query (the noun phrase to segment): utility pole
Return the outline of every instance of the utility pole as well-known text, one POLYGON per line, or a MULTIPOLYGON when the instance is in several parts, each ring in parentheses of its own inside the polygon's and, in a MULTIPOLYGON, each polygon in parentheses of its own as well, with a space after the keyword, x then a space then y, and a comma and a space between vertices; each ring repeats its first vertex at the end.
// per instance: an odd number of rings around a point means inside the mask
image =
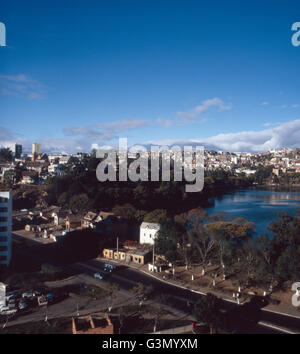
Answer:
POLYGON ((48 320, 48 312, 47 305, 46 303, 46 308, 45 321, 46 323, 48 320))
POLYGON ((154 267, 155 253, 155 242, 153 239, 153 270, 154 272, 154 267))
POLYGON ((7 324, 9 319, 9 315, 7 315, 6 320, 6 321, 3 326, 3 330, 5 328, 7 324))
POLYGON ((117 258, 119 261, 119 241, 117 236, 117 258))

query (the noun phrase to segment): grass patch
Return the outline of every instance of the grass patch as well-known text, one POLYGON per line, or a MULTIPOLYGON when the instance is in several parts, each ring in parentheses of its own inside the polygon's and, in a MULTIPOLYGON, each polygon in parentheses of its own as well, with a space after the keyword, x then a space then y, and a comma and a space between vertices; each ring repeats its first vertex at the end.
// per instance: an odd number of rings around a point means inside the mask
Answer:
POLYGON ((4 329, 0 328, 0 334, 72 334, 72 324, 70 318, 64 318, 62 319, 56 319, 50 320, 46 322, 45 321, 31 322, 4 328, 4 329))
POLYGON ((95 300, 103 299, 104 298, 108 296, 108 292, 103 289, 99 287, 92 285, 88 285, 82 284, 82 285, 73 290, 73 293, 80 296, 89 297, 95 300))

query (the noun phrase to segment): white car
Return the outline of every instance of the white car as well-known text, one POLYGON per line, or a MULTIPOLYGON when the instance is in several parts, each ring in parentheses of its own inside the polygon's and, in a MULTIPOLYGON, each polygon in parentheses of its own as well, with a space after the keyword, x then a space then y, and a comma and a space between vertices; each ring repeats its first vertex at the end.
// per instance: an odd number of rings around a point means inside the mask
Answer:
POLYGON ((17 313, 17 309, 4 309, 2 308, 0 312, 1 315, 13 315, 17 313))
POLYGON ((100 280, 104 279, 103 278, 103 276, 99 273, 94 273, 94 278, 96 278, 100 280))

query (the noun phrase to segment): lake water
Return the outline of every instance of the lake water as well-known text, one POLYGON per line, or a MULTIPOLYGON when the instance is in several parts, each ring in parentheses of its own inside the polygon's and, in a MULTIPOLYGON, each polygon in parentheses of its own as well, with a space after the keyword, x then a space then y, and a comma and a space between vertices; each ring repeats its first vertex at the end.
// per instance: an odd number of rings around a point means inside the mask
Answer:
POLYGON ((211 201, 213 205, 205 209, 208 215, 215 214, 222 214, 230 219, 238 217, 242 217, 250 221, 255 223, 257 232, 259 234, 267 232, 267 227, 272 220, 278 220, 277 216, 278 212, 284 212, 293 215, 297 208, 300 208, 300 192, 280 192, 268 190, 251 189, 249 190, 241 190, 226 194, 221 197, 215 198, 211 201))

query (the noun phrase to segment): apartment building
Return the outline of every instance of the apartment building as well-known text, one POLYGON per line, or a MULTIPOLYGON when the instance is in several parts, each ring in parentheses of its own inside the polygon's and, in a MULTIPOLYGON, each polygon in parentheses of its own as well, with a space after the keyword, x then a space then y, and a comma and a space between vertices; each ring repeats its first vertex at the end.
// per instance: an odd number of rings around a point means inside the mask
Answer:
POLYGON ((10 262, 11 258, 12 238, 12 191, 0 191, 0 265, 4 264, 4 265, 8 266, 10 262))

